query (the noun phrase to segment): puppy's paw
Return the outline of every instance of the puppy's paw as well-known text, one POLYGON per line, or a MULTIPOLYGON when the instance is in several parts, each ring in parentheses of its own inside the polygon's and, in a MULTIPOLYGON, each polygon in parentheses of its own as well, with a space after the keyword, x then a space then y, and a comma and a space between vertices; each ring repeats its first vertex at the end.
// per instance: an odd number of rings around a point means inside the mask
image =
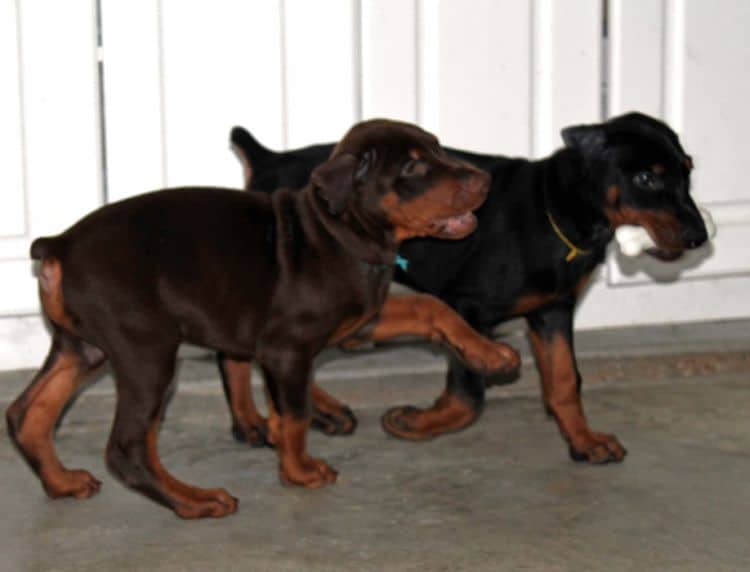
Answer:
POLYGON ((70 496, 80 500, 91 497, 99 492, 102 483, 89 472, 81 469, 75 469, 73 470, 66 470, 44 481, 43 484, 46 494, 53 499, 70 496))
POLYGON ((305 455, 299 462, 287 462, 280 465, 279 472, 279 476, 282 483, 287 486, 302 486, 306 488, 319 488, 335 482, 337 478, 338 472, 329 466, 325 461, 305 455))
POLYGON ((314 406, 311 426, 329 436, 344 436, 353 434, 358 424, 357 419, 349 407, 343 406, 340 409, 324 411, 314 406))
POLYGON ((578 437, 570 442, 569 453, 572 460, 576 462, 587 462, 591 464, 604 464, 614 462, 622 462, 627 454, 627 450, 624 447, 614 435, 592 432, 578 437))
POLYGON ((416 441, 428 440, 443 434, 462 430, 474 423, 479 415, 479 410, 450 393, 444 393, 431 408, 423 409, 408 405, 389 409, 381 418, 381 424, 384 430, 394 436, 402 439, 416 441))
POLYGON ((264 419, 262 422, 252 424, 242 425, 236 423, 232 425, 232 434, 236 441, 247 444, 254 448, 265 447, 272 447, 268 437, 268 427, 267 423, 264 419))
POLYGON ((222 488, 217 489, 205 490, 200 490, 200 494, 193 499, 183 501, 176 505, 174 509, 175 513, 180 517, 184 519, 211 518, 221 518, 230 515, 237 511, 239 503, 238 499, 234 497, 222 488))

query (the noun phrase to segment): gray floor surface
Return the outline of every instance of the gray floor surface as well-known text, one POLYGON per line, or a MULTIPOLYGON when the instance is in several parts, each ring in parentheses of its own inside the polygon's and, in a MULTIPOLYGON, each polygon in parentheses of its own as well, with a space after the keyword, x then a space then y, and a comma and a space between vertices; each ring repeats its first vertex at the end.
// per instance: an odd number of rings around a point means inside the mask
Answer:
MULTIPOLYGON (((418 346, 324 358, 320 377, 326 387, 353 404, 361 423, 355 435, 344 439, 312 434, 309 449, 341 471, 338 484, 313 491, 282 487, 277 478, 274 452, 249 448, 233 441, 214 365, 199 356, 183 361, 180 386, 160 436, 160 451, 165 465, 184 481, 203 486, 224 486, 240 499, 240 512, 226 519, 187 522, 118 484, 106 471, 102 455, 114 407, 114 396, 107 378, 81 397, 56 437, 59 453, 67 466, 88 468, 104 483, 100 495, 85 501, 46 499, 39 484, 0 431, 0 571, 106 570, 193 571, 462 570, 623 571, 627 570, 734 571, 750 569, 750 335, 745 322, 681 329, 668 328, 579 337, 587 414, 593 428, 616 433, 630 451, 624 464, 596 467, 571 463, 555 427, 540 407, 535 371, 527 363, 517 384, 491 389, 483 418, 470 429, 426 443, 407 443, 384 435, 377 419, 385 407, 407 402, 426 404, 442 389, 444 359, 418 346)), ((0 407, 4 408, 25 383, 30 372, 0 373, 0 407)))

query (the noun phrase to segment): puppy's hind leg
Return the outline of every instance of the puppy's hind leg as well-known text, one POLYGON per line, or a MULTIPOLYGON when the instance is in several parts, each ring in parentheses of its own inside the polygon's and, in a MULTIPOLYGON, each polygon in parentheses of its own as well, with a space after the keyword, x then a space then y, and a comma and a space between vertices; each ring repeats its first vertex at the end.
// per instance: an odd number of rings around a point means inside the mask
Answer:
POLYGON ((182 518, 222 517, 237 511, 238 501, 223 489, 201 489, 180 481, 170 474, 162 464, 157 451, 158 430, 175 369, 177 343, 146 344, 138 345, 121 340, 117 345, 117 354, 112 356, 112 364, 116 382, 118 398, 115 419, 107 447, 106 458, 109 470, 125 484, 172 510, 182 518))
MULTIPOLYGON (((258 412, 253 398, 251 384, 251 365, 249 361, 232 359, 220 353, 217 358, 225 396, 229 407, 232 420, 232 434, 237 441, 247 443, 253 447, 271 446, 268 436, 268 421, 258 412)), ((352 434, 357 426, 357 420, 351 409, 326 392, 312 381, 310 391, 312 402, 312 416, 311 427, 331 436, 352 434)))
POLYGON ((320 431, 329 436, 347 436, 353 434, 357 427, 358 422, 356 417, 350 408, 328 393, 313 381, 310 385, 310 394, 312 402, 312 416, 311 427, 320 431))
POLYGON ((232 419, 232 434, 237 441, 247 443, 253 447, 261 447, 269 445, 267 438, 268 430, 267 420, 257 411, 252 393, 251 380, 251 362, 247 360, 239 360, 230 358, 223 354, 218 354, 217 360, 222 380, 222 384, 232 419))
POLYGON ((70 470, 64 467, 57 455, 52 440, 56 423, 64 407, 89 374, 106 361, 102 351, 55 326, 52 345, 45 363, 24 392, 11 404, 6 413, 8 432, 14 443, 32 469, 39 477, 48 496, 52 498, 70 496, 80 499, 89 497, 98 492, 101 483, 87 471, 78 469, 70 470))

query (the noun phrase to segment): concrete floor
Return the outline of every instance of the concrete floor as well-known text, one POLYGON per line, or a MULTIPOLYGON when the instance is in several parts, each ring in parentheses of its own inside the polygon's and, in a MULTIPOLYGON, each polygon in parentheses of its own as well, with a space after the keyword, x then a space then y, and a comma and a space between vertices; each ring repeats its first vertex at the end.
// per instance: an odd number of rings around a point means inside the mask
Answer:
MULTIPOLYGON (((343 439, 312 434, 309 449, 341 471, 337 485, 314 491, 285 488, 278 483, 274 452, 246 448, 230 438, 228 419, 212 363, 197 358, 185 360, 180 376, 181 385, 161 434, 160 448, 165 465, 181 478, 201 486, 224 486, 240 499, 240 512, 226 519, 187 522, 118 484, 106 471, 102 455, 115 402, 109 379, 86 392, 66 419, 57 437, 58 452, 69 467, 86 467, 104 482, 99 495, 86 501, 49 501, 4 434, 0 432, 0 571, 106 570, 193 571, 338 570, 473 570, 616 571, 625 570, 736 571, 750 568, 750 379, 750 327, 740 322, 698 328, 638 330, 578 337, 587 413, 594 428, 616 433, 631 452, 623 464, 595 467, 571 463, 555 427, 541 411, 534 368, 525 366, 519 383, 490 390, 490 399, 481 421, 466 431, 421 444, 398 441, 383 434, 377 418, 387 404, 428 403, 441 389, 443 360, 420 347, 395 348, 350 357, 328 356, 320 376, 326 387, 353 404, 361 423, 355 436, 343 439)), ((25 384, 29 372, 0 374, 0 408, 25 384)))

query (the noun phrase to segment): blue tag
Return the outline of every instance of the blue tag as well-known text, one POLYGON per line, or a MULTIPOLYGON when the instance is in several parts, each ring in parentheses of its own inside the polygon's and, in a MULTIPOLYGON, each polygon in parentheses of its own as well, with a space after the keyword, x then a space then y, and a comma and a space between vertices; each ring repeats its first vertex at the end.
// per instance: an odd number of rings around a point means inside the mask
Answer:
POLYGON ((404 272, 408 272, 409 260, 399 255, 396 255, 395 261, 395 265, 402 269, 404 272))

